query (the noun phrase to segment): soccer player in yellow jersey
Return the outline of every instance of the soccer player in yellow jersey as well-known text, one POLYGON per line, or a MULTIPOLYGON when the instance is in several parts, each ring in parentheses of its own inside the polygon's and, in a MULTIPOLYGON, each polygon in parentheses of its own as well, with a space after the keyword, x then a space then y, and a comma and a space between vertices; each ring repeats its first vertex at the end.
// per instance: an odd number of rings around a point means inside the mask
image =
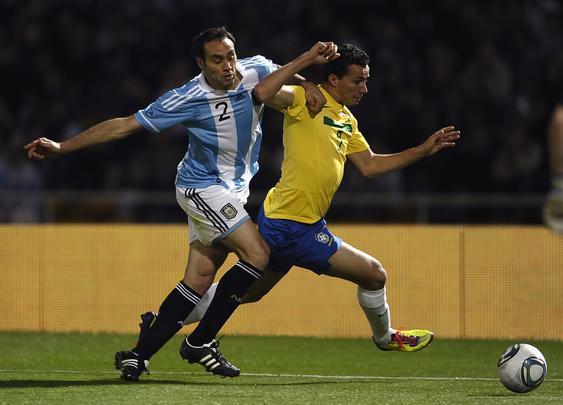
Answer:
MULTIPOLYGON (((386 301, 386 271, 378 260, 344 242, 328 229, 324 217, 341 182, 346 160, 350 159, 363 175, 371 177, 407 166, 422 158, 454 145, 461 133, 452 126, 444 127, 433 134, 421 145, 398 153, 382 155, 373 153, 359 130, 357 121, 348 108, 359 103, 367 91, 367 81, 369 77, 369 56, 356 46, 346 44, 338 48, 339 58, 333 58, 324 65, 325 76, 320 88, 328 102, 319 114, 313 116, 306 107, 304 93, 299 87, 282 85, 287 78, 315 62, 321 51, 315 52, 313 48, 263 79, 254 89, 254 98, 284 113, 283 135, 284 153, 281 178, 268 193, 257 221, 261 234, 270 247, 270 261, 267 269, 244 297, 243 302, 255 302, 265 294, 294 266, 310 269, 316 273, 348 280, 358 285, 358 300, 371 326, 374 342, 379 349, 412 352, 428 347, 433 337, 432 332, 425 330, 396 330, 391 328, 389 307, 386 301)), ((316 43, 320 50, 328 44, 316 43)), ((197 320, 188 318, 186 324, 197 320)))
POLYGON ((268 193, 258 219, 259 231, 269 245, 271 252, 269 270, 283 275, 294 265, 309 269, 319 274, 345 279, 358 284, 358 300, 370 324, 375 344, 382 350, 416 351, 428 346, 433 337, 432 332, 424 330, 399 331, 391 328, 385 289, 386 272, 378 260, 344 242, 329 231, 324 217, 342 179, 346 160, 350 159, 363 175, 370 177, 407 166, 422 158, 454 145, 460 134, 453 126, 443 128, 434 133, 422 145, 395 154, 381 155, 373 153, 358 127, 358 122, 348 108, 359 103, 367 91, 367 82, 370 72, 368 55, 357 47, 347 44, 337 49, 340 56, 324 65, 325 76, 320 88, 328 101, 321 112, 313 117, 306 108, 304 93, 299 87, 282 85, 286 79, 312 63, 312 55, 307 52, 262 80, 254 89, 254 98, 284 112, 283 132, 284 154, 281 179, 268 193))

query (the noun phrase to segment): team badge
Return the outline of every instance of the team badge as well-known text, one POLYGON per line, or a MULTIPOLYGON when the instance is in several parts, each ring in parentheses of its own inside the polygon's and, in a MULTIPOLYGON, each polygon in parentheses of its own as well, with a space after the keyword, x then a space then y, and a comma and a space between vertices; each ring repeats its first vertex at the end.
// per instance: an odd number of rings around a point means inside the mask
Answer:
POLYGON ((332 241, 332 237, 331 237, 325 233, 321 232, 320 232, 315 235, 315 238, 318 242, 330 245, 332 241))
POLYGON ((224 218, 230 219, 228 220, 235 218, 238 212, 229 202, 228 204, 227 204, 221 208, 220 212, 226 217, 224 218))

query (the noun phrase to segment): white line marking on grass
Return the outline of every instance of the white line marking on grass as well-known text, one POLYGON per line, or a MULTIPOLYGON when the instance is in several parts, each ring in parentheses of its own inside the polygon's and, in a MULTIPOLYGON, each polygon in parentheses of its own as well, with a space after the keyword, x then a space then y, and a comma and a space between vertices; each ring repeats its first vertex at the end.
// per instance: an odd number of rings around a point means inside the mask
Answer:
POLYGON ((354 375, 348 376, 344 375, 324 375, 292 374, 281 374, 259 373, 242 373, 240 375, 270 377, 287 377, 319 379, 330 379, 351 380, 355 379, 378 380, 385 380, 389 379, 398 380, 467 380, 473 380, 492 381, 497 380, 496 378, 476 377, 434 377, 414 376, 410 377, 406 376, 362 376, 354 375))
MULTIPOLYGON (((273 378, 299 378, 322 379, 349 380, 359 379, 362 380, 409 380, 432 381, 497 381, 499 378, 483 377, 436 377, 414 376, 373 376, 351 375, 328 375, 306 374, 265 373, 256 373, 244 372, 240 376, 262 377, 273 378)), ((49 373, 72 374, 107 374, 118 375, 120 371, 100 371, 58 370, 38 370, 16 369, 0 369, 0 373, 16 373, 45 374, 49 373)), ((207 376, 211 376, 211 374, 203 372, 199 372, 161 371, 151 371, 151 374, 158 375, 184 375, 207 376)), ((546 378, 546 381, 559 382, 563 382, 563 378, 546 378)))
MULTIPOLYGON (((498 381, 498 378, 482 377, 437 377, 415 376, 361 376, 355 375, 351 376, 341 375, 326 375, 304 374, 285 374, 263 373, 249 373, 245 372, 240 374, 243 376, 272 377, 304 378, 319 379, 326 379, 349 380, 357 379, 374 380, 406 380, 447 381, 498 381)), ((555 378, 546 378, 545 381, 563 382, 563 379, 555 378)))

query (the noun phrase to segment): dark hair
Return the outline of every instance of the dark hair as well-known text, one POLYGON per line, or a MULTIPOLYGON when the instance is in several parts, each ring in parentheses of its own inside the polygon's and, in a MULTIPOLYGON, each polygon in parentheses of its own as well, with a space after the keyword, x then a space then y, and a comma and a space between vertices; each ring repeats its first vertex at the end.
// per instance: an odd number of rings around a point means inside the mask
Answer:
POLYGON ((195 56, 203 59, 205 57, 203 48, 205 44, 214 40, 228 38, 234 43, 236 42, 234 36, 223 25, 222 27, 212 27, 205 30, 196 35, 192 40, 192 48, 195 56))
POLYGON ((341 56, 328 63, 324 67, 324 80, 328 80, 329 74, 334 74, 340 78, 347 72, 347 67, 354 64, 362 66, 365 66, 369 64, 369 57, 362 49, 350 44, 344 44, 338 47, 338 52, 341 56))

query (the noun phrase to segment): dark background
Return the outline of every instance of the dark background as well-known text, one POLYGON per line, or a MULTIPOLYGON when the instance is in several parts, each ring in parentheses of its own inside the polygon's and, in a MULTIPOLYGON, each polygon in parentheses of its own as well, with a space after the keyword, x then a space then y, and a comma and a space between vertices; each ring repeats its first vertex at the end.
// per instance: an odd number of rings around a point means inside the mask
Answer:
MULTIPOLYGON (((238 58, 261 54, 283 65, 318 40, 355 43, 371 55, 369 91, 360 105, 352 109, 368 142, 376 153, 396 152, 419 143, 435 130, 450 123, 461 129, 463 138, 456 147, 397 172, 372 180, 365 179, 350 165, 341 187, 342 196, 328 214, 332 220, 407 222, 539 223, 541 217, 537 206, 514 209, 513 205, 463 203, 464 196, 477 195, 486 200, 501 196, 509 202, 547 192, 549 180, 545 138, 548 119, 560 91, 563 74, 563 3, 555 0, 486 2, 439 0, 425 2, 408 0, 335 1, 331 0, 242 1, 224 0, 188 1, 0 0, 0 188, 5 197, 0 220, 6 222, 65 221, 105 221, 174 222, 186 219, 179 207, 147 203, 128 208, 127 215, 120 215, 116 202, 89 207, 86 200, 74 204, 51 198, 49 208, 37 202, 61 191, 114 193, 119 197, 124 190, 150 193, 161 191, 174 198, 173 183, 177 165, 186 151, 187 139, 181 128, 172 128, 156 136, 143 131, 122 141, 51 160, 32 162, 26 160, 22 145, 41 135, 61 141, 102 120, 134 113, 167 90, 181 85, 199 72, 191 54, 191 37, 209 26, 226 25, 237 39, 238 58), (407 197, 430 193, 446 200, 460 196, 462 204, 428 211, 422 220, 407 197), (20 212, 28 199, 37 203, 28 205, 34 212, 20 212), (370 192, 377 208, 370 207, 370 192), (386 196, 397 204, 385 204, 386 196)), ((267 110, 264 121, 264 135, 260 171, 251 184, 252 195, 259 199, 278 179, 281 159, 281 114, 267 110)), ((308 71, 304 75, 316 79, 318 72, 308 71)), ((254 212, 258 202, 252 200, 248 210, 254 212)))

